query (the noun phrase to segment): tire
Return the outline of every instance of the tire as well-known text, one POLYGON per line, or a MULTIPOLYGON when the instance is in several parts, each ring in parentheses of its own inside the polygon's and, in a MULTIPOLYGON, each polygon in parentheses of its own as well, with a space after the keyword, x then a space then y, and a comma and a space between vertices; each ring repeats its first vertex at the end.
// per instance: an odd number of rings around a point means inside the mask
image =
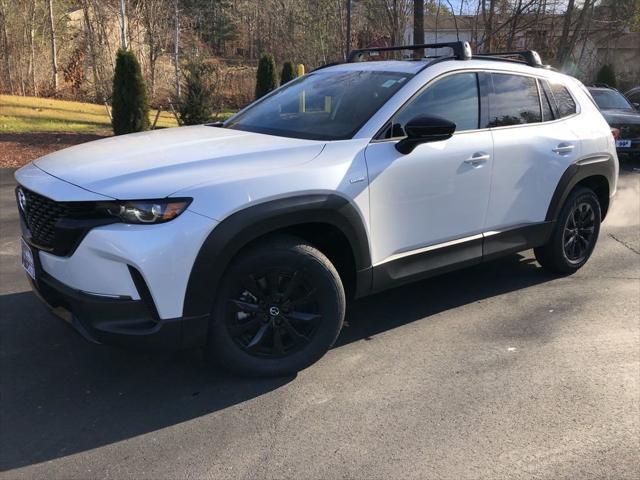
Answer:
POLYGON ((581 268, 589 259, 596 245, 601 223, 601 210, 598 198, 592 190, 584 187, 578 187, 572 191, 562 208, 549 242, 545 245, 534 249, 535 256, 540 265, 551 272, 562 274, 572 274, 581 268))
POLYGON ((239 254, 225 271, 212 313, 208 331, 208 353, 223 367, 240 374, 250 376, 282 376, 296 373, 319 360, 335 342, 343 325, 346 301, 343 285, 335 268, 324 254, 304 241, 293 237, 276 237, 239 254))

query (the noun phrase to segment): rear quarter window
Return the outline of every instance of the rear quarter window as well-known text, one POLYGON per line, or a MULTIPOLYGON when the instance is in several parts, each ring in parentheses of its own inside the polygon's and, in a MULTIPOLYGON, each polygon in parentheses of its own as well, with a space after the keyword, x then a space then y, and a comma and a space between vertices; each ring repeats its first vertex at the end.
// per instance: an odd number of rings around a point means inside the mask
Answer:
POLYGON ((557 83, 550 83, 550 87, 558 109, 559 118, 563 118, 574 114, 577 112, 576 103, 566 87, 564 85, 557 83))

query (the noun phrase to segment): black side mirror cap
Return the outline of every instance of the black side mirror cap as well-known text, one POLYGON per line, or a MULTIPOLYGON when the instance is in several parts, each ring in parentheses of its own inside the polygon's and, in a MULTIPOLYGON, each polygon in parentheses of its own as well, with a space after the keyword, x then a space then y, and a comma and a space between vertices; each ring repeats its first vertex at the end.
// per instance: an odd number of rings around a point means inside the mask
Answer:
POLYGON ((395 146, 398 151, 403 154, 411 153, 417 145, 424 143, 445 140, 452 136, 456 128, 456 124, 443 118, 434 116, 421 116, 413 117, 405 126, 405 130, 407 137, 399 141, 395 146))

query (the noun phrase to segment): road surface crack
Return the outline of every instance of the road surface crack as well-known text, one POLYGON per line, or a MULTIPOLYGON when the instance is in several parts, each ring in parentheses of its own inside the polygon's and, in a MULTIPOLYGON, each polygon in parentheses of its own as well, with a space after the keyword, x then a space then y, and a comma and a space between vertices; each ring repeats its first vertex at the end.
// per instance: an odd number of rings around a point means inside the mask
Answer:
POLYGON ((637 250, 630 245, 628 244, 624 241, 620 239, 613 235, 614 234, 609 233, 609 236, 616 241, 630 250, 635 253, 639 255, 640 255, 640 251, 637 250))

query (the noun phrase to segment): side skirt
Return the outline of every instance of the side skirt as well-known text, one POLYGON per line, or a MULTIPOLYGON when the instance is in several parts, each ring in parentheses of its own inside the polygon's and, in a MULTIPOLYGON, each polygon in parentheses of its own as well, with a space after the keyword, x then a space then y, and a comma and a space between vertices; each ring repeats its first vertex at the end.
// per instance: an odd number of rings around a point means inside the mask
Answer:
POLYGON ((555 222, 550 221, 521 226, 502 231, 490 232, 474 236, 459 242, 447 242, 441 246, 437 245, 397 258, 373 266, 373 289, 371 293, 375 293, 393 287, 467 267, 514 253, 543 245, 549 240, 554 227, 555 222))

